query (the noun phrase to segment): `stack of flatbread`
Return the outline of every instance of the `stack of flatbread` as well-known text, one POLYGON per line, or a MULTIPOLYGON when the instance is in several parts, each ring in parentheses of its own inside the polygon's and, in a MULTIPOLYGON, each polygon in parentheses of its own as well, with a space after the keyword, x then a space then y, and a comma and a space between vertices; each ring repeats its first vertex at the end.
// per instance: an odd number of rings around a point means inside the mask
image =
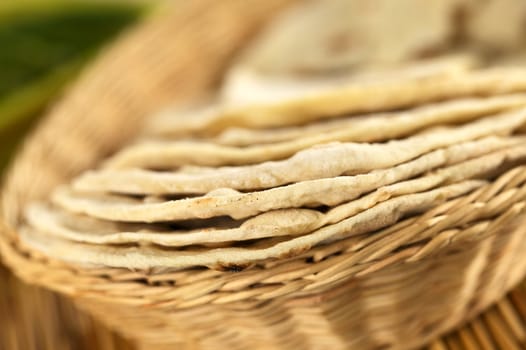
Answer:
MULTIPOLYGON (((472 56, 458 55, 357 71, 346 64, 357 61, 353 55, 331 59, 304 55, 305 61, 278 63, 253 49, 232 71, 218 97, 182 108, 168 110, 150 119, 141 136, 108 159, 98 169, 85 172, 68 184, 56 189, 48 202, 34 203, 27 208, 21 237, 26 243, 48 255, 76 264, 160 270, 196 267, 243 266, 300 254, 310 249, 351 237, 369 236, 410 216, 416 216, 448 200, 467 195, 486 185, 509 169, 526 163, 526 136, 522 132, 526 123, 526 68, 476 68, 478 58, 472 56), (318 63, 333 73, 291 79, 288 73, 264 77, 259 69, 261 61, 280 69, 291 63, 297 68, 316 69, 318 63)), ((429 15, 439 16, 450 1, 429 1, 436 7, 429 15)), ((340 13, 335 0, 325 15, 340 13)), ((423 31, 418 34, 428 39, 441 36, 423 31)), ((370 43, 375 49, 362 50, 363 56, 381 48, 370 43)), ((355 28, 370 27, 357 23, 355 28)))

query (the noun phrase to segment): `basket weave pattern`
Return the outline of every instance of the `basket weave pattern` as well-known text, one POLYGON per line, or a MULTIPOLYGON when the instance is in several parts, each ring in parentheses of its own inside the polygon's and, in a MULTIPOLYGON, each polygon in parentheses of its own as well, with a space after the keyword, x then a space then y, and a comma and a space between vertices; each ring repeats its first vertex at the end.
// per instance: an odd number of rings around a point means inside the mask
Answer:
POLYGON ((220 347, 236 349, 257 348, 354 348, 361 349, 390 347, 404 349, 418 346, 474 315, 503 295, 522 278, 526 270, 525 247, 526 169, 520 167, 510 170, 494 182, 470 194, 447 202, 417 217, 410 218, 368 237, 351 238, 314 248, 295 257, 266 262, 242 272, 202 270, 192 270, 161 274, 119 269, 81 269, 42 255, 26 247, 18 240, 15 232, 23 207, 28 201, 46 196, 53 187, 90 167, 138 133, 145 116, 168 103, 202 94, 213 87, 237 50, 250 38, 265 20, 291 1, 179 1, 168 15, 156 17, 125 37, 101 58, 57 107, 28 141, 11 170, 4 188, 2 209, 6 224, 0 242, 0 248, 6 262, 24 280, 45 286, 74 297, 77 303, 114 328, 143 345, 183 346, 216 349, 220 347))

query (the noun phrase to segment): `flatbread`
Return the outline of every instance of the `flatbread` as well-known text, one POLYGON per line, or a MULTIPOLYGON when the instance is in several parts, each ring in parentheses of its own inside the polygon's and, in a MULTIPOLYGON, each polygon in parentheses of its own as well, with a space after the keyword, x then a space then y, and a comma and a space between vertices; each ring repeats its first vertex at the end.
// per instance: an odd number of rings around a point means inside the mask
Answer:
POLYGON ((289 157, 297 152, 316 145, 337 141, 342 142, 360 142, 381 141, 401 136, 429 126, 445 123, 460 123, 484 116, 491 112, 513 107, 524 106, 526 100, 524 95, 518 95, 482 102, 477 106, 473 101, 460 101, 444 104, 437 108, 422 108, 418 110, 399 114, 368 119, 364 118, 346 127, 324 132, 312 132, 305 136, 279 143, 239 147, 220 145, 208 142, 186 140, 182 141, 157 141, 151 140, 132 145, 119 152, 105 163, 105 167, 110 169, 131 168, 137 168, 172 169, 185 164, 193 164, 211 166, 252 164, 289 157))
MULTIPOLYGON (((370 112, 378 112, 415 106, 426 103, 448 99, 472 96, 487 96, 518 92, 524 92, 526 88, 526 69, 514 68, 495 68, 470 72, 419 78, 400 78, 387 81, 349 84, 307 93, 303 96, 283 100, 278 102, 239 107, 218 106, 215 114, 211 112, 198 118, 178 118, 172 122, 172 131, 176 129, 173 124, 177 124, 178 135, 200 134, 205 135, 214 135, 232 126, 255 128, 263 128, 302 125, 315 121, 325 120, 339 116, 370 112)), ((166 127, 165 119, 152 120, 151 129, 160 130, 166 127)))
MULTIPOLYGON (((301 235, 329 224, 333 224, 357 214, 393 197, 426 191, 444 183, 462 181, 474 177, 481 177, 498 169, 504 164, 517 161, 526 158, 526 143, 519 147, 515 147, 470 160, 447 168, 443 168, 423 177, 391 184, 362 197, 341 205, 332 208, 325 213, 310 209, 285 209, 269 211, 247 220, 238 227, 224 229, 206 228, 188 231, 161 232, 153 230, 147 225, 133 232, 129 229, 130 224, 114 223, 62 212, 37 205, 29 207, 26 217, 31 225, 41 231, 64 238, 76 241, 100 244, 131 243, 129 242, 150 243, 170 246, 239 241, 269 237, 301 235)), ((210 205, 220 206, 219 202, 210 205)))
POLYGON ((318 227, 323 217, 321 212, 310 209, 293 209, 279 210, 263 213, 247 220, 237 227, 223 229, 210 227, 191 230, 182 230, 156 229, 150 225, 143 225, 138 229, 129 224, 95 219, 88 216, 75 214, 45 205, 39 204, 32 204, 26 211, 26 218, 31 227, 47 234, 78 242, 97 244, 121 244, 125 243, 154 244, 166 246, 180 246, 226 242, 233 242, 279 236, 293 236, 303 234, 311 231, 318 227))
POLYGON ((515 51, 524 46, 525 42, 525 33, 524 26, 526 22, 526 2, 522 0, 486 0, 482 2, 478 1, 474 1, 470 9, 466 22, 466 33, 468 40, 473 42, 488 50, 495 50, 500 51, 507 50, 511 52, 515 51))
MULTIPOLYGON (((459 54, 432 59, 381 67, 363 68, 358 71, 345 71, 327 75, 305 75, 297 76, 269 75, 256 71, 251 67, 235 65, 228 73, 220 91, 220 103, 229 106, 241 106, 251 104, 274 103, 289 99, 301 97, 309 94, 350 84, 377 83, 391 81, 395 81, 399 79, 419 79, 428 77, 454 74, 466 71, 476 66, 478 62, 474 55, 464 54, 459 54)), ((164 129, 156 130, 162 133, 164 129)))
MULTIPOLYGON (((299 152, 285 160, 246 166, 218 168, 214 171, 206 171, 198 173, 159 172, 139 169, 121 170, 106 169, 88 172, 76 179, 73 184, 76 189, 86 191, 108 191, 120 193, 188 193, 197 194, 206 193, 218 188, 229 188, 239 190, 265 189, 302 181, 339 176, 343 174, 356 174, 378 169, 391 167, 408 161, 433 150, 491 135, 506 135, 523 125, 526 121, 526 108, 515 111, 481 119, 469 124, 452 128, 445 128, 413 136, 406 139, 379 144, 335 143, 319 145, 299 152)), ((166 152, 156 158, 156 165, 172 163, 170 151, 162 147, 156 148, 157 152, 166 152)), ((189 147, 185 153, 177 152, 177 156, 187 157, 195 157, 199 152, 189 147)), ((211 157, 217 154, 218 146, 211 146, 210 153, 201 152, 200 156, 211 157)))
POLYGON ((399 0, 395 2, 388 0, 332 0, 301 2, 296 6, 276 17, 250 46, 247 52, 238 64, 266 74, 294 75, 311 74, 326 74, 358 67, 405 61, 423 52, 445 44, 451 35, 454 28, 451 24, 457 5, 461 0, 428 0, 424 2, 412 0, 399 0))
MULTIPOLYGON (((407 128, 422 126, 427 122, 409 121, 407 116, 401 116, 399 120, 406 119, 406 125, 399 128, 384 121, 382 126, 376 126, 376 122, 371 123, 366 121, 360 126, 305 137, 277 144, 263 145, 242 148, 218 145, 210 143, 195 141, 166 142, 162 141, 156 142, 151 141, 130 146, 117 154, 106 163, 106 168, 137 168, 172 169, 185 164, 192 164, 214 166, 229 164, 240 165, 251 164, 278 159, 282 159, 300 151, 316 145, 336 141, 360 140, 366 138, 361 133, 365 130, 369 130, 369 138, 376 139, 384 139, 389 136, 407 132, 407 128)), ((466 118, 473 117, 471 110, 463 116, 466 118)), ((446 111, 445 118, 449 117, 446 111)), ((462 115, 457 115, 460 119, 462 115)))
MULTIPOLYGON (((265 129, 231 128, 227 129, 212 139, 215 143, 234 146, 247 146, 259 144, 280 142, 328 133, 332 133, 337 138, 333 141, 360 142, 376 142, 404 136, 427 127, 443 124, 461 124, 481 117, 526 105, 526 94, 513 94, 509 95, 480 98, 467 98, 431 104, 404 111, 335 119, 314 123, 299 127, 290 127, 271 129, 265 129)), ((170 130, 165 130, 168 134, 170 130)))
POLYGON ((199 266, 209 266, 213 267, 248 263, 271 258, 288 257, 297 255, 315 245, 373 231, 395 223, 403 216, 409 214, 415 214, 437 205, 450 198, 460 196, 484 185, 485 181, 468 181, 421 193, 408 195, 394 198, 381 203, 359 214, 333 225, 326 226, 307 235, 298 237, 264 248, 253 247, 249 248, 223 248, 194 251, 173 251, 146 246, 142 247, 121 247, 97 246, 71 242, 39 233, 28 227, 21 228, 20 235, 22 240, 36 249, 56 258, 80 264, 99 265, 137 269, 146 269, 156 267, 164 267, 178 269, 199 266))
POLYGON ((453 147, 431 153, 414 161, 394 168, 356 176, 340 177, 322 180, 301 182, 289 186, 251 193, 240 193, 230 189, 217 195, 213 192, 208 196, 154 203, 144 203, 139 200, 118 196, 79 194, 66 189, 56 191, 53 196, 53 200, 56 204, 73 212, 86 214, 94 217, 111 220, 148 222, 182 220, 192 218, 206 218, 226 215, 236 219, 240 219, 271 210, 309 206, 334 205, 355 199, 359 196, 382 186, 388 186, 379 190, 378 198, 389 198, 399 190, 404 194, 426 190, 443 182, 463 180, 477 175, 481 175, 497 169, 504 163, 523 159, 526 155, 526 144, 523 139, 521 144, 448 167, 439 169, 434 173, 414 180, 398 183, 447 162, 454 151, 462 151, 462 147, 453 147))

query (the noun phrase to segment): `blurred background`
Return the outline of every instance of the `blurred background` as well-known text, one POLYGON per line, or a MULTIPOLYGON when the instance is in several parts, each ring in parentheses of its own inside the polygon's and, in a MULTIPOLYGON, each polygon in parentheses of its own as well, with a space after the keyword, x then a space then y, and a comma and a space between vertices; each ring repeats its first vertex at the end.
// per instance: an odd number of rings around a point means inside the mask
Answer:
MULTIPOLYGON (((38 118, 56 100, 101 48, 117 36, 124 29, 146 15, 152 6, 152 2, 137 1, 39 0, 1 0, 0 5, 0 177, 24 135, 38 122, 38 118)), ((126 343, 85 316, 76 312, 69 303, 51 293, 26 285, 19 281, 0 264, 0 350, 51 349, 127 349, 126 343)))
POLYGON ((145 14, 147 6, 142 2, 130 1, 108 1, 28 0, 3 0, 0 5, 0 140, 2 140, 0 154, 0 168, 4 168, 16 144, 50 102, 59 96, 65 85, 75 77, 86 63, 96 54, 100 47, 117 35, 123 29, 145 14))

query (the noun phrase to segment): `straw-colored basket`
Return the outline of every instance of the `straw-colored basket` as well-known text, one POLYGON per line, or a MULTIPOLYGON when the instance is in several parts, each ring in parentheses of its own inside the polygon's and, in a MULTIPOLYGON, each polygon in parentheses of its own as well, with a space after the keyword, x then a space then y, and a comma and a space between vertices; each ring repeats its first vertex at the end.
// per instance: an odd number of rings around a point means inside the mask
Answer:
POLYGON ((153 275, 146 272, 121 269, 82 269, 39 254, 19 241, 15 232, 23 207, 28 201, 46 196, 54 186, 91 167, 139 132, 144 117, 173 100, 190 98, 213 88, 236 53, 268 19, 293 0, 197 0, 173 2, 170 7, 124 37, 98 60, 28 140, 11 169, 3 190, 2 213, 6 222, 0 241, 0 248, 6 263, 23 279, 71 296, 77 304, 143 347, 175 349, 177 345, 190 348, 279 349, 407 349, 421 345, 479 312, 504 294, 523 277, 526 267, 526 227, 522 227, 526 203, 526 172, 522 167, 510 171, 493 183, 471 194, 448 202, 420 216, 396 225, 384 235, 372 235, 359 241, 348 239, 328 246, 315 248, 301 255, 263 264, 244 271, 218 271, 199 269, 153 275))

